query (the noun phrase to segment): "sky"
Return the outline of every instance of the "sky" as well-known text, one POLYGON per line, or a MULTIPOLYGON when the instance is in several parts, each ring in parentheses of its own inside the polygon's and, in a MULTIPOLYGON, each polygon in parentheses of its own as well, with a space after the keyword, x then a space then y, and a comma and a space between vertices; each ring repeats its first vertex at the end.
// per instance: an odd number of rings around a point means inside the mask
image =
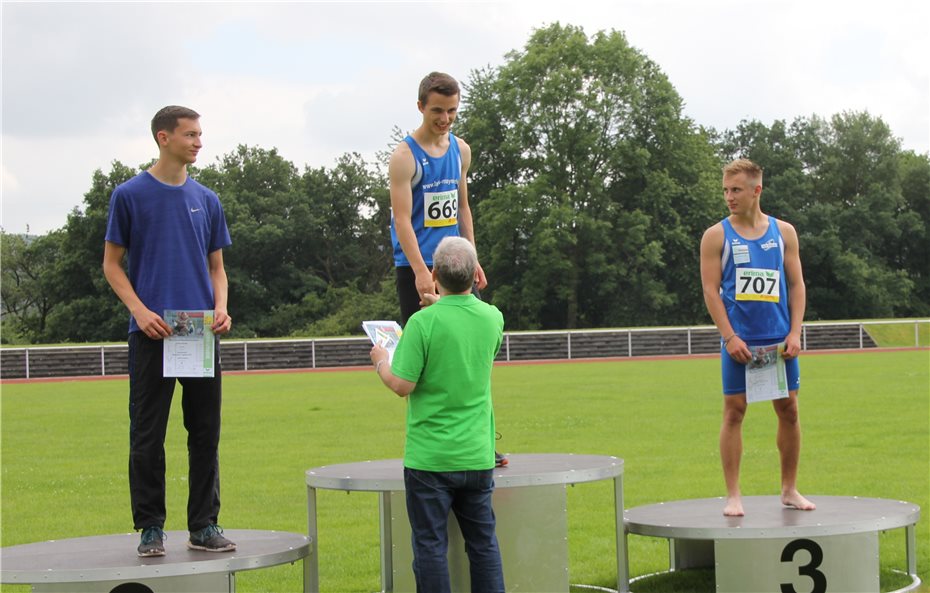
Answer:
POLYGON ((0 138, 0 225, 6 232, 40 234, 64 227, 71 210, 81 208, 96 168, 108 172, 114 160, 135 168, 158 155, 149 128, 151 117, 164 105, 180 104, 199 111, 204 134, 198 165, 206 167, 241 144, 273 149, 298 167, 334 167, 337 157, 354 151, 371 160, 390 145, 393 126, 410 131, 420 124, 415 94, 420 79, 431 70, 446 71, 465 83, 474 69, 503 65, 509 51, 522 49, 533 30, 555 22, 582 27, 589 36, 601 30, 623 31, 629 43, 659 65, 685 102, 684 114, 696 123, 721 130, 734 128, 742 120, 773 121, 865 111, 884 120, 905 149, 927 154, 930 145, 930 4, 924 0, 612 0, 386 1, 348 2, 0 2, 2 34, 2 134, 0 138))

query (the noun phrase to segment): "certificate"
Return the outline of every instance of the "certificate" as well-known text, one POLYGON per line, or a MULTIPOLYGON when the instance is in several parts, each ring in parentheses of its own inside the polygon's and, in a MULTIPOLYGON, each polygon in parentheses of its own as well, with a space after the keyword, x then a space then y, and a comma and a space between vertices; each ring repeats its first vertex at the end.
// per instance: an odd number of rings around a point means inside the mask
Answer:
POLYGON ((746 390, 746 398, 748 403, 780 399, 789 397, 786 373, 785 362, 782 356, 786 345, 782 343, 749 347, 753 357, 745 367, 746 390))
POLYGON ((215 338, 211 328, 214 321, 214 310, 164 310, 164 319, 172 330, 172 334, 164 339, 163 362, 163 377, 214 377, 214 360, 215 338))
POLYGON ((392 362, 394 353, 402 333, 400 326, 394 321, 362 321, 363 328, 373 344, 382 346, 388 351, 389 357, 389 364, 392 362))

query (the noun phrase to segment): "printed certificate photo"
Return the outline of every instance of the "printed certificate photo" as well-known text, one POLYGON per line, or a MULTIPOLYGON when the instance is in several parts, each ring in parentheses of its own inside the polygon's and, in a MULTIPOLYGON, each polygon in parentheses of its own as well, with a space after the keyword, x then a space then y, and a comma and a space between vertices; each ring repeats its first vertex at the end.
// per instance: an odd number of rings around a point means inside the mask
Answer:
POLYGON ((394 353, 402 333, 401 327, 394 321, 385 321, 363 321, 362 326, 368 336, 373 344, 382 346, 388 351, 389 357, 388 362, 392 362, 394 353))
POLYGON ((746 395, 747 403, 785 398, 789 397, 785 364, 782 354, 785 348, 784 342, 775 344, 749 347, 754 358, 746 365, 746 395))
POLYGON ((215 337, 211 329, 214 319, 214 310, 165 310, 163 318, 172 330, 172 335, 164 339, 163 377, 214 377, 214 359, 215 337))

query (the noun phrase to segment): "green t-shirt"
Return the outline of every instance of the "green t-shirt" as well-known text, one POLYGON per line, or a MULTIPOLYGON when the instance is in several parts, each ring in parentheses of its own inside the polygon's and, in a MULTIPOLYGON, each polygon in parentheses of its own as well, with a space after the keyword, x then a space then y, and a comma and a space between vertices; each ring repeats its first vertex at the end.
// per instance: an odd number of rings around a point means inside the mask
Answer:
POLYGON ((498 309, 470 295, 445 295, 435 304, 417 312, 410 318, 404 329, 393 358, 392 372, 398 377, 417 384, 408 397, 406 440, 404 462, 405 467, 427 471, 453 471, 490 469, 494 467, 495 428, 490 379, 493 362, 501 346, 503 331, 503 316, 498 309))

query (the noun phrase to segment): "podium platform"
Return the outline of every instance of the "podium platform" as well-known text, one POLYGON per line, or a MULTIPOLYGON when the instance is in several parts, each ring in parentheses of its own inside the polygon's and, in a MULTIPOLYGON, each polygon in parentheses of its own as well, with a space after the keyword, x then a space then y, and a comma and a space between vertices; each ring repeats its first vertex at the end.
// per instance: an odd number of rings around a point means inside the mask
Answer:
MULTIPOLYGON (((624 513, 625 533, 667 538, 670 546, 670 572, 695 568, 714 568, 717 593, 781 591, 785 593, 874 592, 879 590, 879 532, 901 528, 905 530, 907 573, 913 582, 899 592, 915 590, 921 582, 917 575, 915 526, 920 516, 920 507, 909 502, 872 498, 811 495, 810 499, 818 506, 815 511, 802 511, 783 506, 778 496, 743 496, 744 517, 723 516, 724 498, 716 498, 674 501, 632 508, 624 513)), ((621 583, 621 591, 629 591, 629 582, 621 583)))
MULTIPOLYGON (((569 592, 567 508, 566 485, 610 479, 614 481, 614 509, 616 530, 618 582, 626 577, 626 557, 623 533, 623 460, 610 456, 559 454, 508 454, 509 465, 494 470, 495 490, 491 500, 497 517, 497 534, 504 566, 505 585, 508 591, 569 592)), ((412 567, 411 531, 406 511, 402 459, 391 459, 319 467, 307 470, 309 536, 317 542, 317 489, 377 492, 380 515, 381 592, 415 591, 412 567)), ((470 591, 468 563, 461 534, 453 515, 449 522, 449 565, 453 592, 470 591)), ((316 552, 309 558, 311 591, 319 591, 316 552)))
POLYGON ((306 559, 310 553, 312 543, 307 536, 288 532, 228 529, 224 534, 238 545, 236 551, 219 553, 189 550, 185 547, 189 536, 187 531, 168 531, 165 556, 140 558, 135 551, 141 536, 137 533, 83 537, 10 546, 0 549, 0 582, 7 584, 31 584, 33 592, 42 593, 84 592, 115 593, 235 592, 235 572, 258 569, 303 560, 305 592, 308 584, 306 559))

